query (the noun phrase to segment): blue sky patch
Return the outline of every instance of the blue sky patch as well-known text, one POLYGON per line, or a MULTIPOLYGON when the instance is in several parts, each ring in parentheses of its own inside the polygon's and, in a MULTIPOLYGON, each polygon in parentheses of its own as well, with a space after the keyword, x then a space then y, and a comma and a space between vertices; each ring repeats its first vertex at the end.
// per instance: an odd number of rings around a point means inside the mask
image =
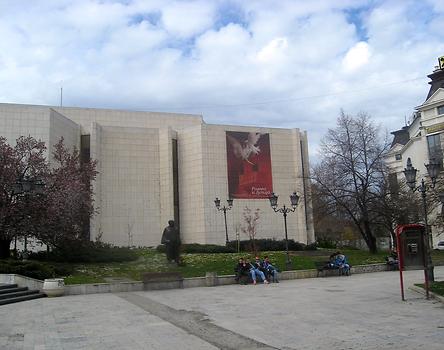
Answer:
POLYGON ((150 24, 157 27, 161 19, 161 12, 150 12, 152 13, 137 14, 132 16, 129 21, 128 25, 133 25, 138 24, 144 21, 146 21, 150 23, 150 24))
POLYGON ((226 26, 231 23, 239 25, 244 28, 248 28, 248 24, 247 15, 244 10, 237 4, 233 2, 226 2, 222 3, 217 12, 217 17, 215 23, 214 29, 218 30, 221 28, 226 26))
POLYGON ((370 7, 371 6, 365 6, 363 7, 350 9, 348 10, 343 10, 346 15, 347 22, 350 23, 354 24, 356 30, 356 34, 360 42, 361 41, 367 41, 368 39, 367 31, 364 24, 364 18, 365 14, 369 11, 370 7))

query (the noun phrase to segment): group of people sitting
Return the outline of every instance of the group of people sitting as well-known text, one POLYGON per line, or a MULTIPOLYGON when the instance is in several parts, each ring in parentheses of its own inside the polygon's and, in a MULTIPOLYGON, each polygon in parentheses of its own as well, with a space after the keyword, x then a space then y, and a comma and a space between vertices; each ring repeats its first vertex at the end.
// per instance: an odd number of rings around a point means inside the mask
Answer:
POLYGON ((342 275, 349 275, 350 273, 350 267, 351 267, 347 260, 346 256, 339 251, 336 252, 330 255, 329 261, 327 264, 329 265, 326 267, 334 269, 339 269, 342 275))
POLYGON ((279 283, 278 274, 278 269, 271 264, 267 255, 262 261, 257 255, 254 262, 250 262, 250 259, 239 258, 239 262, 235 267, 236 281, 241 284, 247 284, 251 282, 256 285, 258 277, 263 284, 268 284, 271 279, 274 282, 279 283))

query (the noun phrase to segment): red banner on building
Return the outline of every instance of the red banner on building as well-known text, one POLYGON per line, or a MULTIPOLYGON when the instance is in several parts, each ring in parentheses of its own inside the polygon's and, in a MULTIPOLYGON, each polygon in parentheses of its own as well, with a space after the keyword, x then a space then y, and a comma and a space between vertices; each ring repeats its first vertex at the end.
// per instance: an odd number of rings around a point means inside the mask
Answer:
POLYGON ((227 155, 228 183, 229 194, 231 198, 242 199, 247 199, 268 198, 273 191, 272 186, 272 173, 271 162, 270 141, 269 134, 263 134, 252 132, 242 132, 226 131, 227 155))

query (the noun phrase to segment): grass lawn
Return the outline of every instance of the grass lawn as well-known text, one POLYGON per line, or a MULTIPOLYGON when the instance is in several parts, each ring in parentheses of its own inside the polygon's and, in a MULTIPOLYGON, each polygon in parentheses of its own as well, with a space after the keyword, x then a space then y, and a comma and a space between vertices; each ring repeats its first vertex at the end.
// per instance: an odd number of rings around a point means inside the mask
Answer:
MULTIPOLYGON (((248 257, 252 259, 255 257, 247 253, 195 254, 181 254, 185 266, 178 267, 173 264, 166 263, 165 254, 156 251, 152 249, 141 249, 137 251, 139 258, 135 261, 119 263, 85 264, 80 264, 70 265, 73 269, 73 273, 65 278, 65 284, 97 283, 106 282, 105 278, 110 277, 141 281, 141 273, 146 272, 176 271, 181 273, 185 277, 195 277, 204 276, 207 271, 215 271, 219 275, 224 275, 233 274, 234 267, 240 257, 248 257)), ((321 250, 313 251, 290 252, 294 270, 314 269, 314 261, 327 260, 333 250, 321 250)), ((351 265, 356 265, 378 263, 385 262, 384 257, 388 254, 385 252, 380 252, 374 255, 365 251, 355 250, 341 250, 347 256, 351 265)), ((273 264, 277 266, 281 271, 285 270, 285 264, 286 256, 285 252, 262 252, 261 257, 268 255, 273 264)), ((441 254, 443 262, 444 260, 444 254, 441 254)))
POLYGON ((441 281, 437 282, 433 282, 430 287, 430 290, 435 293, 439 295, 444 296, 444 281, 441 281))
MULTIPOLYGON (((431 291, 439 295, 444 296, 444 281, 436 281, 430 284, 430 291, 431 291)), ((435 250, 433 251, 432 252, 432 259, 433 263, 435 266, 440 265, 444 265, 444 251, 441 251, 435 250)), ((415 284, 415 285, 425 289, 425 285, 423 284, 415 284)))
MULTIPOLYGON (((432 292, 444 297, 444 281, 437 281, 430 283, 429 287, 431 292, 432 292)), ((425 289, 425 285, 423 284, 415 284, 415 285, 424 289, 425 289)))

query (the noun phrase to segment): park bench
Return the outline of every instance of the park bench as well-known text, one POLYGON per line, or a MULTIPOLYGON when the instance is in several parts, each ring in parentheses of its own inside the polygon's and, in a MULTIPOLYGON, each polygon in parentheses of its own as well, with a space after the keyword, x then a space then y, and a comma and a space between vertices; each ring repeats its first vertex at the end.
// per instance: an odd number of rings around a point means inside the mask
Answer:
POLYGON ((319 277, 320 273, 323 273, 323 277, 325 277, 329 272, 330 270, 330 275, 339 275, 337 276, 345 275, 350 276, 351 274, 351 265, 350 268, 346 270, 337 266, 332 265, 329 261, 314 261, 317 272, 317 277, 319 277))
POLYGON ((325 277, 327 273, 327 271, 333 271, 335 272, 334 275, 341 275, 341 272, 338 266, 333 266, 327 261, 316 261, 314 262, 317 272, 317 276, 318 278, 321 272, 323 275, 323 277, 325 277))
POLYGON ((155 290, 168 289, 183 288, 183 276, 178 272, 146 272, 142 274, 142 281, 144 286, 144 290, 155 290))

